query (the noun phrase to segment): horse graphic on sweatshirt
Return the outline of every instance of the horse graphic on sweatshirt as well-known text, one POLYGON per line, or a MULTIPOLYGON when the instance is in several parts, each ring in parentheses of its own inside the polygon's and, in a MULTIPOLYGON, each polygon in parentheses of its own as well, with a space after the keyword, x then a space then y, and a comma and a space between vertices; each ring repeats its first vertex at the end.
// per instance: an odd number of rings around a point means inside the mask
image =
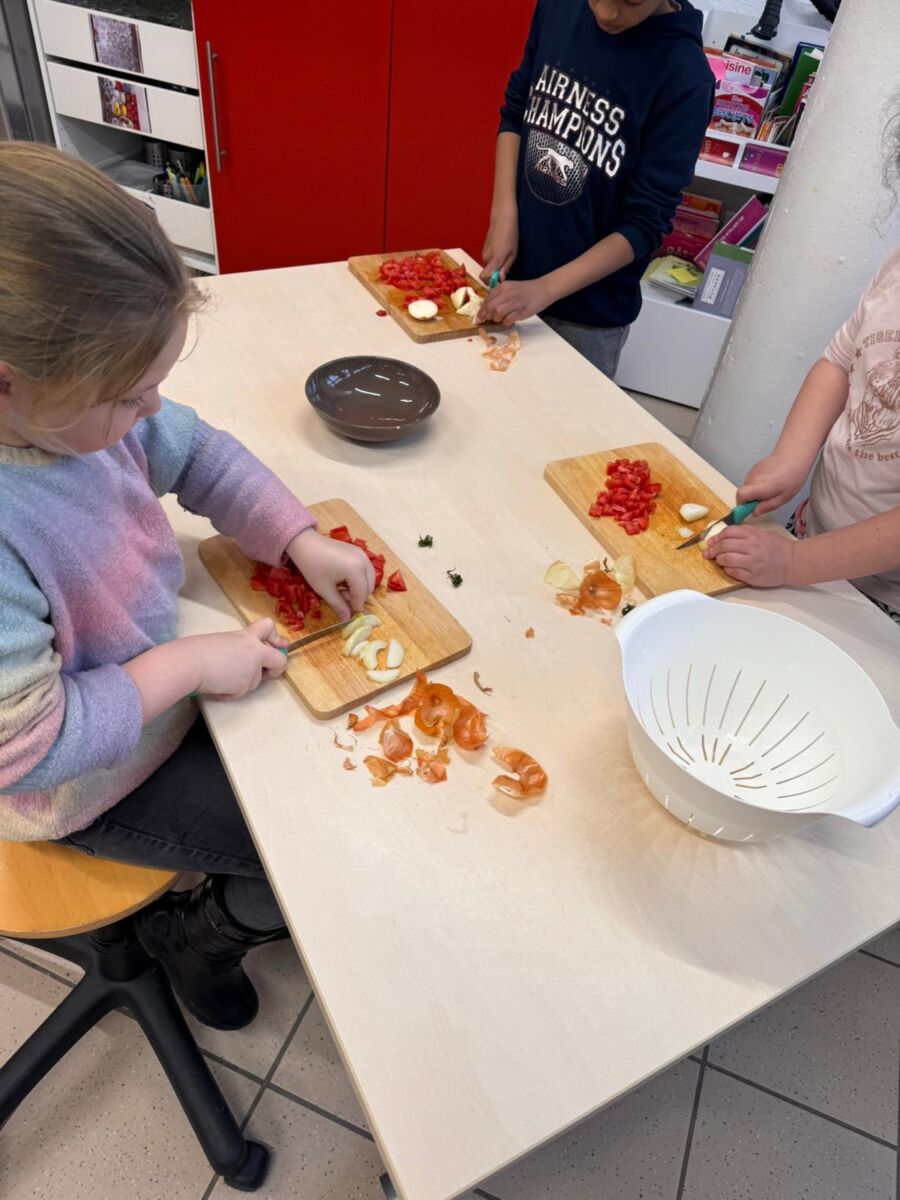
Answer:
POLYGON ((535 164, 535 169, 555 179, 561 186, 565 187, 569 180, 569 174, 575 165, 573 160, 549 147, 545 147, 542 155, 535 164))

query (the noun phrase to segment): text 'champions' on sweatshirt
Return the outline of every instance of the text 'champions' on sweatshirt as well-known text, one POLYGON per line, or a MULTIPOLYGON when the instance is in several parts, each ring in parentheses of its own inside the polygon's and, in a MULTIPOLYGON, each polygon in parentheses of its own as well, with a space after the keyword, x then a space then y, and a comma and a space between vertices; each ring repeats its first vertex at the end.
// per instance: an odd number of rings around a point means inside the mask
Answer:
POLYGON ((703 51, 701 14, 685 0, 678 11, 651 17, 632 29, 613 36, 601 30, 586 0, 537 0, 523 59, 508 81, 499 129, 521 135, 517 175, 519 249, 510 278, 536 279, 576 258, 605 237, 617 231, 631 243, 636 257, 632 264, 548 307, 547 315, 596 327, 616 327, 633 323, 641 307, 640 278, 671 224, 682 191, 690 185, 711 112, 715 84, 703 51))

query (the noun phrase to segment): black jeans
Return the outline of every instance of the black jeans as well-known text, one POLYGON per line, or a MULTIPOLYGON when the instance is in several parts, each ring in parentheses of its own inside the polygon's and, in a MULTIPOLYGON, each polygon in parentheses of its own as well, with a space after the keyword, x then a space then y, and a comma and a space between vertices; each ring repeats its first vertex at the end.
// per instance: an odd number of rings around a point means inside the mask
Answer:
POLYGON ((60 839, 62 843, 86 853, 134 865, 227 876, 223 899, 232 918, 253 931, 268 931, 284 923, 237 802, 203 719, 198 718, 177 750, 146 781, 85 829, 60 839))

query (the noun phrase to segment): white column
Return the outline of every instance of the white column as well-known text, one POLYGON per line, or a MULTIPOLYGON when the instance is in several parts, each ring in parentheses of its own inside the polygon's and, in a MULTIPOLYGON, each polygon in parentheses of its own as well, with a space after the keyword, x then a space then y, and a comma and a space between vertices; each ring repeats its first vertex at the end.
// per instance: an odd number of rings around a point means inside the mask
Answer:
POLYGON ((855 307, 869 279, 900 238, 900 205, 891 213, 892 196, 883 185, 884 152, 882 141, 890 101, 900 92, 900 2, 896 0, 844 0, 772 207, 764 235, 700 413, 691 445, 737 485, 751 465, 771 450, 804 376, 855 307))

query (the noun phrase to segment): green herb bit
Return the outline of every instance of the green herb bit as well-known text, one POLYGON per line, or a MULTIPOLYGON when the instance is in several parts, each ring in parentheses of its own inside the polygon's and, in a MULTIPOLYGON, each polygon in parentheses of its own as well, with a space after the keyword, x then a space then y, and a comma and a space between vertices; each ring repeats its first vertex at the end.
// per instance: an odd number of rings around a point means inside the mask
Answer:
POLYGON ((457 588, 461 586, 463 582, 463 577, 454 570, 452 569, 447 571, 447 575, 453 587, 457 588))
POLYGON ((623 617, 633 611, 636 606, 633 604, 627 604, 622 608, 621 613, 623 617))
POLYGON ((429 548, 433 546, 433 540, 432 535, 428 534, 418 538, 418 546, 421 548, 429 548))

